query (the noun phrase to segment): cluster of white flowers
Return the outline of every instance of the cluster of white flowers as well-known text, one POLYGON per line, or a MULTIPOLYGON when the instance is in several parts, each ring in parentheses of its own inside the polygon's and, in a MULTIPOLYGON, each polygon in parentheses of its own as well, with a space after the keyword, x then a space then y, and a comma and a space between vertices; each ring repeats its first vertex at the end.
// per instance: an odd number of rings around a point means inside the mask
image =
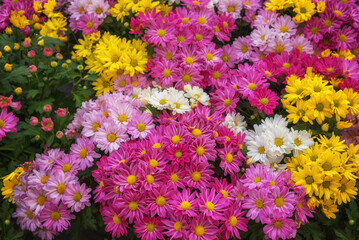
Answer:
POLYGON ((174 113, 178 113, 181 114, 190 111, 192 107, 197 106, 198 102, 204 105, 208 106, 210 101, 209 95, 200 88, 196 86, 193 87, 189 85, 184 86, 184 91, 178 90, 172 87, 164 89, 158 88, 151 88, 149 87, 141 90, 135 94, 142 103, 146 105, 150 104, 155 108, 159 110, 163 110, 165 109, 170 110, 174 113))
POLYGON ((246 131, 247 124, 243 116, 238 113, 230 113, 226 115, 225 120, 223 124, 225 126, 236 134, 240 133, 238 132, 244 133, 245 129, 246 131))
POLYGON ((268 165, 275 169, 285 169, 285 165, 280 163, 286 154, 293 153, 293 156, 297 156, 303 151, 315 143, 308 132, 304 130, 299 131, 287 128, 288 123, 285 118, 279 115, 275 115, 274 118, 267 118, 262 121, 261 125, 254 125, 254 130, 250 130, 246 131, 245 143, 248 151, 247 155, 251 160, 253 162, 260 162, 261 164, 268 165))

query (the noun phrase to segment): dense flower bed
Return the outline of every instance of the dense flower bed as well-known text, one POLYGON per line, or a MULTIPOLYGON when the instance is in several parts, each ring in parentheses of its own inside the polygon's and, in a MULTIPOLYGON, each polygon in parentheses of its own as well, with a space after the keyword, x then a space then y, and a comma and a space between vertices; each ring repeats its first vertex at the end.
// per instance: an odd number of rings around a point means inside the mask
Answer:
POLYGON ((358 188, 359 160, 359 87, 359 4, 354 0, 167 0, 43 0, 39 1, 5 0, 0 6, 0 145, 3 206, 1 213, 1 239, 20 239, 34 235, 42 239, 75 239, 90 235, 97 238, 178 239, 329 239, 334 238, 355 239, 359 228, 358 188))

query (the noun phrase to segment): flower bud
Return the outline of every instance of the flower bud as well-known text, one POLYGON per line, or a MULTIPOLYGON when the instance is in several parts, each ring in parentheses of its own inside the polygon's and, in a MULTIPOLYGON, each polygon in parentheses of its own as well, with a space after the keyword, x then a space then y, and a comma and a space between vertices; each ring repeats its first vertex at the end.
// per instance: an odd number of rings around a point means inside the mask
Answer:
POLYGON ((16 95, 17 94, 18 95, 22 94, 22 88, 21 87, 17 87, 14 91, 16 95))
POLYGON ((63 59, 63 55, 60 53, 56 53, 56 55, 55 55, 58 60, 62 60, 63 59))
POLYGON ((29 72, 32 73, 36 73, 37 71, 37 67, 34 65, 30 65, 28 68, 29 72))
POLYGON ((56 137, 59 139, 61 139, 64 135, 65 134, 61 131, 57 131, 56 133, 56 137))
POLYGON ((14 65, 6 63, 4 66, 4 70, 7 72, 13 71, 12 70, 12 66, 14 65))
POLYGON ((36 52, 34 50, 30 50, 27 55, 29 58, 34 58, 36 56, 36 52))
POLYGON ((33 116, 31 116, 30 121, 30 125, 34 126, 38 125, 39 121, 37 117, 33 116))
POLYGON ((7 218, 4 222, 5 225, 9 225, 10 224, 10 220, 8 219, 7 218))
POLYGON ((49 57, 53 55, 53 50, 54 49, 45 47, 43 51, 44 56, 49 57))
POLYGON ((56 113, 58 117, 63 118, 61 117, 65 117, 67 112, 66 113, 66 108, 59 108, 54 112, 56 113))
POLYGON ((46 112, 47 112, 47 113, 52 111, 52 106, 50 104, 46 104, 45 106, 44 104, 43 111, 46 112))
POLYGON ((5 32, 7 35, 12 35, 13 33, 12 29, 10 28, 12 27, 6 27, 5 32))
POLYGON ((10 52, 11 51, 11 47, 7 45, 5 45, 3 49, 4 49, 5 52, 10 52))
POLYGON ((41 136, 40 138, 40 135, 37 135, 34 137, 36 141, 40 140, 41 136))
POLYGON ((23 47, 27 48, 31 46, 31 42, 27 40, 25 40, 25 42, 24 40, 22 44, 23 46, 23 47))
POLYGON ((57 68, 58 64, 56 61, 51 61, 50 66, 51 64, 51 67, 55 68, 56 66, 57 68))

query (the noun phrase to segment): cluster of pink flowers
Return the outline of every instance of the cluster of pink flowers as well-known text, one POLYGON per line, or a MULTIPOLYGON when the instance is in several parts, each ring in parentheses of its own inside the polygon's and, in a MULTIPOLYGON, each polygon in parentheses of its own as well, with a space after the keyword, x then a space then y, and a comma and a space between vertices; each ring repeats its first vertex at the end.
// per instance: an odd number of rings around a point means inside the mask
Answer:
POLYGON ((81 108, 77 110, 74 119, 66 131, 66 135, 71 138, 71 137, 80 136, 89 138, 94 142, 95 146, 106 153, 110 153, 119 148, 120 143, 139 138, 142 139, 146 137, 154 128, 153 120, 151 115, 139 109, 144 105, 139 101, 119 92, 112 94, 106 94, 97 98, 95 101, 91 100, 83 103, 81 108))
POLYGON ((74 32, 81 31, 85 34, 93 33, 98 31, 99 26, 109 14, 109 10, 115 3, 115 1, 109 0, 68 0, 67 3, 68 7, 67 7, 66 11, 69 15, 69 25, 74 32))
POLYGON ((32 162, 26 162, 22 166, 25 172, 20 176, 21 184, 14 187, 14 193, 12 198, 15 202, 17 207, 12 217, 17 218, 17 222, 23 230, 27 229, 33 232, 42 239, 53 239, 58 233, 67 229, 70 225, 70 220, 76 217, 71 213, 80 211, 90 204, 90 193, 91 189, 86 187, 85 183, 80 183, 76 174, 81 170, 85 170, 90 164, 88 158, 100 157, 91 150, 95 147, 91 142, 84 142, 79 139, 76 144, 72 145, 70 154, 66 154, 59 149, 54 149, 46 150, 45 153, 36 155, 36 159, 32 162), (87 158, 83 158, 86 154, 87 158))
POLYGON ((21 103, 19 102, 14 102, 12 101, 13 97, 12 95, 9 97, 1 96, 0 94, 0 110, 1 108, 0 117, 0 141, 2 141, 2 138, 6 136, 6 132, 17 132, 16 126, 19 120, 12 112, 8 112, 8 109, 12 108, 15 111, 19 111, 21 108, 21 103))
POLYGON ((96 201, 101 203, 100 209, 106 225, 106 231, 111 232, 113 237, 127 234, 128 225, 134 223, 135 232, 144 239, 163 239, 165 235, 173 238, 200 239, 216 239, 216 234, 222 233, 229 237, 239 236, 238 230, 246 230, 247 220, 241 217, 244 213, 235 198, 236 193, 232 192, 230 197, 226 191, 228 187, 225 179, 218 181, 211 165, 219 165, 220 174, 234 178, 239 171, 244 159, 240 148, 244 136, 240 134, 236 135, 230 130, 223 126, 224 117, 218 112, 211 114, 211 108, 200 105, 190 113, 179 114, 171 116, 165 113, 158 116, 159 125, 153 133, 142 140, 135 140, 120 144, 119 150, 114 151, 108 156, 103 156, 97 164, 98 169, 93 171, 94 180, 99 184, 94 192, 96 201))
POLYGON ((273 240, 294 238, 296 236, 297 226, 308 222, 307 216, 313 218, 312 210, 308 208, 304 187, 296 185, 291 181, 291 171, 281 171, 277 174, 273 173, 272 169, 267 166, 263 168, 261 164, 257 164, 254 168, 253 164, 246 172, 237 185, 241 195, 242 208, 247 211, 246 217, 255 221, 255 222, 264 224, 263 230, 266 235, 266 239, 271 239, 273 240))
POLYGON ((113 87, 114 91, 118 92, 122 92, 123 94, 128 95, 134 94, 134 95, 138 94, 138 92, 145 88, 150 86, 150 83, 147 78, 144 74, 139 74, 132 77, 130 75, 120 74, 115 78, 113 80, 113 87))

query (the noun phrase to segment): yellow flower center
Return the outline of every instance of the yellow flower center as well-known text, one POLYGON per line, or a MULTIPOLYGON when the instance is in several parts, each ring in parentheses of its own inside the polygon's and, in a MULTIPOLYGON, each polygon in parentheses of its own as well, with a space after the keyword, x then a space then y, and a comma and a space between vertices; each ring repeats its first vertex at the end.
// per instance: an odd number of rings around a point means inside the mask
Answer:
POLYGON ((241 48, 241 52, 244 53, 248 52, 248 47, 246 45, 242 45, 241 48))
POLYGON ((255 182, 253 183, 257 183, 261 181, 261 177, 255 177, 253 181, 255 182))
POLYGON ((92 126, 92 128, 93 132, 97 132, 99 127, 100 127, 102 126, 98 123, 94 123, 92 126))
POLYGON ((309 176, 305 177, 305 180, 307 184, 311 184, 315 181, 314 180, 313 176, 309 176))
POLYGON ((84 148, 82 148, 79 153, 80 157, 83 159, 87 157, 87 150, 84 148))
POLYGON ((162 148, 162 144, 160 143, 156 143, 153 145, 153 149, 161 149, 162 148))
POLYGON ((139 132, 143 132, 144 131, 146 127, 145 125, 146 124, 140 123, 138 124, 137 125, 137 129, 139 132))
POLYGON ((61 214, 57 211, 53 211, 51 214, 51 219, 55 221, 57 221, 61 218, 61 214))
POLYGON ((163 76, 167 78, 171 76, 171 70, 169 69, 165 69, 163 72, 163 76))
POLYGON ((208 211, 212 211, 216 208, 215 207, 213 203, 208 201, 208 202, 205 203, 205 206, 208 211))
POLYGON ((317 34, 318 32, 318 27, 312 27, 310 31, 311 31, 312 34, 317 34))
POLYGON ((117 138, 115 134, 111 133, 107 135, 107 139, 109 142, 113 142, 116 141, 117 138))
POLYGON ((235 216, 231 216, 229 219, 229 224, 233 227, 235 227, 237 224, 237 218, 235 216))
POLYGON ((231 6, 228 6, 227 11, 228 13, 235 12, 236 9, 235 8, 232 4, 231 6))
POLYGON ((332 26, 332 21, 328 19, 324 21, 325 26, 329 27, 328 28, 332 26))
POLYGON ((0 129, 4 127, 5 123, 4 121, 0 119, 0 129))
POLYGON ((347 37, 343 34, 342 33, 339 37, 339 39, 341 42, 345 42, 347 39, 347 37))
POLYGON ((184 74, 182 77, 182 80, 186 83, 190 82, 191 78, 192 77, 188 74, 184 74))
POLYGON ((262 146, 258 148, 258 152, 261 154, 262 154, 266 151, 265 150, 264 146, 262 146))
POLYGON ((33 215, 32 211, 28 210, 27 210, 26 214, 29 219, 33 219, 33 215))
POLYGON ((229 99, 225 99, 224 101, 224 105, 225 107, 229 107, 231 103, 231 100, 229 99))
POLYGON ((137 182, 137 176, 133 175, 129 175, 126 180, 129 185, 135 185, 137 182))
POLYGON ((46 175, 42 177, 41 178, 40 180, 42 184, 46 184, 47 180, 49 177, 50 176, 46 176, 46 175))
POLYGON ((166 199, 162 196, 158 196, 156 199, 156 204, 161 207, 165 205, 166 203, 166 199))
POLYGON ((202 135, 202 131, 200 129, 196 128, 192 130, 192 134, 194 137, 198 137, 202 135))
POLYGON ((146 182, 150 184, 153 184, 155 180, 153 176, 153 175, 148 174, 147 176, 146 174, 146 182))
POLYGON ((118 116, 118 120, 122 123, 122 122, 126 122, 128 119, 127 115, 122 114, 118 116))
POLYGON ((220 191, 222 194, 223 198, 228 198, 228 192, 226 190, 222 189, 220 191))
POLYGON ((91 21, 87 22, 86 27, 87 29, 91 29, 93 27, 93 23, 94 22, 91 21))
POLYGON ((285 69, 289 69, 290 65, 289 63, 283 63, 282 67, 285 69))
POLYGON ((201 173, 197 171, 195 171, 191 173, 191 179, 196 182, 200 181, 201 177, 201 173))
POLYGON ((340 10, 336 10, 334 11, 337 16, 342 16, 343 14, 340 10))
POLYGON ((197 41, 201 41, 203 38, 201 34, 196 34, 195 37, 196 42, 197 41))
POLYGON ((280 45, 277 45, 275 48, 275 53, 279 54, 284 51, 284 46, 280 45))
POLYGON ((166 35, 166 31, 163 29, 159 29, 157 32, 158 37, 164 37, 166 35))
POLYGON ((199 146, 196 148, 196 152, 198 156, 200 156, 204 155, 205 151, 204 147, 203 146, 199 146))
POLYGON ((193 57, 187 56, 185 59, 186 64, 189 65, 193 64, 194 62, 194 61, 193 57))
POLYGON ((281 32, 284 33, 288 32, 289 28, 286 26, 281 26, 280 29, 281 32))
POLYGON ((130 201, 128 205, 128 208, 133 211, 137 210, 138 206, 138 203, 135 201, 130 201))
POLYGON ((186 17, 182 19, 182 24, 188 24, 189 23, 189 19, 190 18, 186 17))
POLYGON ((167 61, 172 60, 173 56, 171 52, 167 52, 165 55, 166 60, 169 60, 167 61))
POLYGON ((307 12, 306 8, 302 7, 301 9, 300 7, 300 13, 306 13, 307 12))
POLYGON ((278 220, 274 222, 273 227, 278 229, 282 227, 282 222, 278 220))
POLYGON ((212 61, 213 59, 213 55, 210 53, 206 53, 205 56, 208 61, 212 61))
POLYGON ((63 194, 66 188, 66 185, 64 184, 59 184, 57 187, 57 191, 59 194, 63 194))
POLYGON ((221 74, 217 71, 215 71, 212 76, 214 79, 219 79, 220 75, 221 74))
POLYGON ((227 163, 231 163, 233 160, 233 155, 231 153, 227 153, 225 156, 225 159, 227 163))
POLYGON ((186 201, 182 201, 184 202, 181 202, 180 207, 184 210, 188 210, 192 207, 191 206, 190 202, 186 201))
POLYGON ((44 196, 39 196, 37 199, 37 203, 41 206, 45 205, 44 204, 47 200, 48 199, 44 196))
POLYGON ((174 224, 174 226, 173 226, 175 230, 179 232, 182 228, 183 226, 183 225, 180 221, 176 221, 174 224))
POLYGON ((196 225, 194 231, 195 231, 195 235, 200 237, 204 235, 205 231, 204 227, 201 225, 196 225))
POLYGON ((298 138, 297 137, 294 141, 294 143, 297 145, 295 146, 300 146, 301 144, 301 140, 298 138))
POLYGON ((149 224, 146 224, 146 230, 149 232, 154 232, 155 230, 155 225, 151 223, 147 223, 149 224))
POLYGON ((73 196, 74 201, 78 202, 79 201, 82 199, 82 195, 81 194, 77 192, 77 194, 76 192, 73 196))
POLYGON ((284 203, 284 199, 281 197, 276 197, 274 201, 275 205, 278 207, 283 207, 284 203))
POLYGON ((248 84, 247 88, 248 86, 248 89, 253 90, 256 88, 256 84, 252 83, 248 84))
POLYGON ((332 164, 331 163, 326 161, 322 166, 323 170, 326 171, 330 171, 332 168, 332 164))
POLYGON ((200 23, 202 25, 206 23, 206 19, 203 17, 199 17, 198 19, 198 23, 200 23))
POLYGON ((264 203, 263 200, 259 199, 257 199, 255 203, 256 208, 261 209, 264 207, 264 203))
POLYGON ((280 138, 275 138, 274 142, 276 146, 280 147, 281 146, 283 145, 283 140, 280 138))
POLYGON ((176 183, 179 179, 178 175, 174 173, 172 174, 171 174, 170 178, 173 183, 176 183))
POLYGON ((224 62, 228 62, 229 60, 229 56, 227 55, 223 55, 222 58, 223 63, 224 62))
POLYGON ((120 217, 119 219, 117 215, 114 215, 113 218, 113 222, 117 225, 119 225, 121 222, 120 217))
POLYGON ((176 159, 177 158, 181 158, 183 154, 182 153, 181 151, 176 151, 175 154, 176 159))
POLYGON ((259 104, 262 104, 264 106, 268 104, 269 100, 266 98, 261 98, 259 102, 261 103, 259 104))
POLYGON ((150 162, 150 166, 154 168, 156 168, 158 165, 158 161, 154 159, 151 159, 150 162))
POLYGON ((174 135, 171 139, 172 143, 174 144, 178 144, 181 140, 180 136, 178 135, 174 135))
POLYGON ((70 171, 71 169, 71 165, 69 164, 64 164, 62 168, 63 172, 65 172, 65 173, 70 171))

